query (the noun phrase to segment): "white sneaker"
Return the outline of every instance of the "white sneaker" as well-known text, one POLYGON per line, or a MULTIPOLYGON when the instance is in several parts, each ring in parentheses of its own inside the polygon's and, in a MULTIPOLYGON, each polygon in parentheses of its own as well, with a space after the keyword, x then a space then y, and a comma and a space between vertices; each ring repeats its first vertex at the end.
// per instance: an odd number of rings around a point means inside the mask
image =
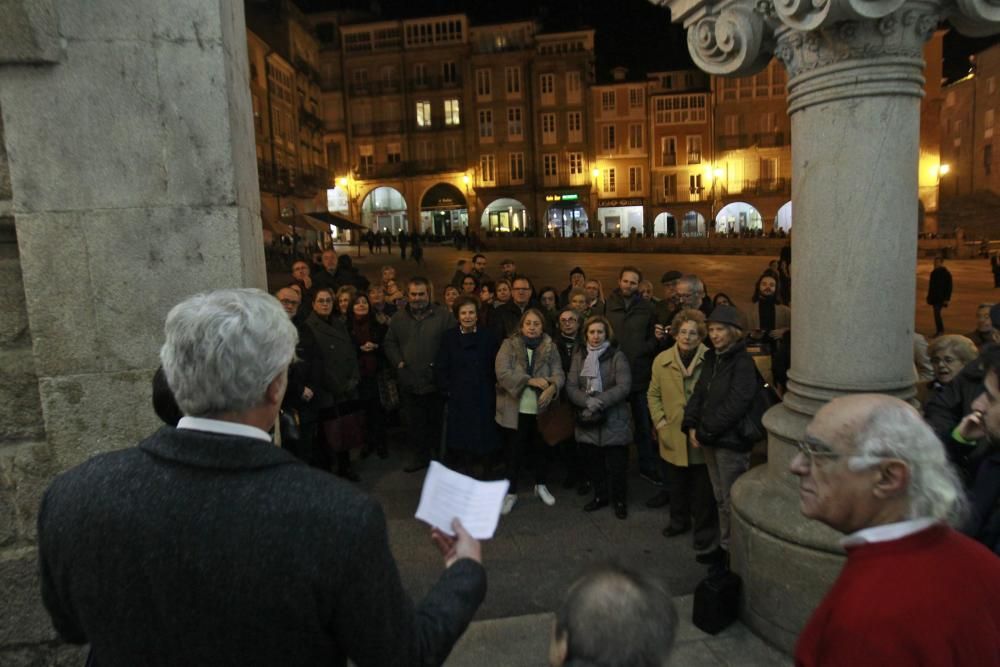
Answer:
POLYGON ((556 501, 553 495, 549 491, 545 485, 536 485, 534 488, 534 492, 537 497, 541 499, 544 504, 548 506, 553 506, 556 501))
POLYGON ((502 504, 501 515, 507 515, 510 513, 517 501, 517 494, 506 494, 502 504))

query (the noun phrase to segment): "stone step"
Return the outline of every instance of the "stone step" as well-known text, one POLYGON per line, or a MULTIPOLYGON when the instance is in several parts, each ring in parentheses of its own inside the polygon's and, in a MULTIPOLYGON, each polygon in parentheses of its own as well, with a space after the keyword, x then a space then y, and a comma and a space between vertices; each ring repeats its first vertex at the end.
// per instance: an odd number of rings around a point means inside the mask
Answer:
MULTIPOLYGON (((548 667, 548 650, 554 619, 554 613, 545 613, 479 621, 472 623, 445 663, 446 667, 548 667)), ((672 667, 703 667, 726 665, 745 667, 776 667, 791 666, 793 662, 791 658, 767 644, 739 622, 714 636, 704 633, 691 623, 693 594, 673 598, 679 618, 676 643, 668 665, 672 667)))

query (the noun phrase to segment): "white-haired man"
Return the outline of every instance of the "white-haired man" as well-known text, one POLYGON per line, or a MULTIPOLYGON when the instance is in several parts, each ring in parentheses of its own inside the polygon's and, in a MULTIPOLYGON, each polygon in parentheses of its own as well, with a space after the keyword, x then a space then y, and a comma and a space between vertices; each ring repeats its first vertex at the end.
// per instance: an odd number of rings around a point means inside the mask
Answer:
POLYGON ((824 406, 809 425, 789 469, 799 478, 800 509, 805 516, 824 523, 847 536, 842 542, 848 557, 842 572, 800 635, 795 654, 796 665, 996 665, 1000 659, 1000 561, 986 549, 946 525, 960 520, 965 505, 960 482, 948 463, 941 443, 912 407, 893 397, 872 394, 841 397, 824 406))
POLYGON ((404 591, 387 540, 384 514, 377 502, 326 473, 309 467, 272 443, 268 433, 281 404, 296 343, 295 327, 275 299, 257 290, 235 289, 196 295, 175 306, 168 314, 160 357, 167 380, 184 415, 176 427, 164 427, 132 448, 99 455, 58 477, 43 497, 38 523, 42 597, 58 633, 67 642, 90 645, 94 665, 345 665, 348 659, 359 665, 441 664, 481 603, 486 585, 479 544, 455 522, 456 539, 432 532, 448 568, 416 610, 404 591))

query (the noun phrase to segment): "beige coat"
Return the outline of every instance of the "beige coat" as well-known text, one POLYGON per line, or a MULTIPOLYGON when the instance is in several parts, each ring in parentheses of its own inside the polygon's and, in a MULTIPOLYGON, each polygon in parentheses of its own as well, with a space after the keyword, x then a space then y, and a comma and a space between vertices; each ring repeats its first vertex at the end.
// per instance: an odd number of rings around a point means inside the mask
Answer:
POLYGON ((648 405, 653 423, 656 428, 661 458, 674 465, 683 467, 704 462, 703 453, 689 444, 687 434, 681 429, 686 405, 700 376, 703 360, 708 347, 700 343, 692 363, 693 369, 691 376, 685 378, 682 364, 676 346, 662 352, 654 360, 652 366, 652 377, 647 393, 648 405))
MULTIPOLYGON (((559 352, 552 340, 547 334, 543 334, 543 340, 533 354, 533 373, 529 375, 528 366, 527 349, 520 335, 514 335, 504 340, 495 359, 495 369, 497 380, 496 405, 495 421, 502 427, 517 430, 521 395, 526 390, 529 378, 544 378, 555 387, 552 393, 557 397, 565 383, 565 377, 559 352)), ((550 403, 543 404, 540 400, 538 408, 540 415, 548 408, 550 403)))

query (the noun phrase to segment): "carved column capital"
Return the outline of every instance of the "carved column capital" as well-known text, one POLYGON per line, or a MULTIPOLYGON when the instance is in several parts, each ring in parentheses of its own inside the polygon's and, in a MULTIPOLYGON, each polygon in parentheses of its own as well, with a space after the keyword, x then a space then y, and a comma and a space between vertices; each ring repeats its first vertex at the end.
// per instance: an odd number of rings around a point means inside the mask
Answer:
POLYGON ((791 75, 843 60, 884 55, 902 55, 907 57, 915 51, 920 58, 920 48, 941 20, 948 20, 959 32, 971 36, 983 36, 1000 32, 1000 0, 650 0, 655 4, 669 6, 674 22, 682 22, 687 29, 688 47, 695 64, 709 74, 747 76, 763 69, 776 49, 791 75), (817 49, 823 43, 830 48, 817 49))

